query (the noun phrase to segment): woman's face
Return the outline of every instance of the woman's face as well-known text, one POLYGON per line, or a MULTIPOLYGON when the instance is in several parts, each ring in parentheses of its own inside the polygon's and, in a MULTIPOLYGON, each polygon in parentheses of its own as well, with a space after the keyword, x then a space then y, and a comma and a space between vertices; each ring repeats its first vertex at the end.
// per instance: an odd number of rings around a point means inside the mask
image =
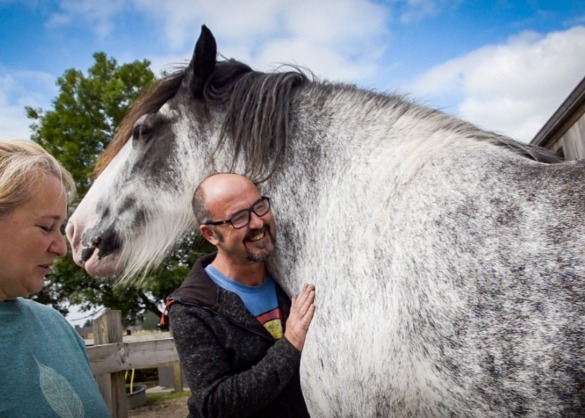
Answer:
POLYGON ((33 197, 17 208, 5 218, 0 218, 0 300, 9 300, 21 296, 25 297, 40 291, 44 285, 44 277, 49 274, 56 257, 66 255, 68 249, 60 230, 66 216, 67 207, 66 194, 62 185, 58 178, 48 175, 41 178, 34 188, 33 197))

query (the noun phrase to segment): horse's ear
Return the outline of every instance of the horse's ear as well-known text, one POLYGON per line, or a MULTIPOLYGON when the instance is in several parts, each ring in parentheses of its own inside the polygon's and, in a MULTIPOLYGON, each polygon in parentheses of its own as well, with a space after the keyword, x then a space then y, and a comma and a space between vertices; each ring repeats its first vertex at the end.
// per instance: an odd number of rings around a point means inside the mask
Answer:
POLYGON ((215 39, 210 30, 204 25, 202 25, 201 34, 196 44, 193 56, 189 68, 192 73, 189 87, 195 97, 202 97, 205 84, 215 68, 216 62, 217 47, 215 39))

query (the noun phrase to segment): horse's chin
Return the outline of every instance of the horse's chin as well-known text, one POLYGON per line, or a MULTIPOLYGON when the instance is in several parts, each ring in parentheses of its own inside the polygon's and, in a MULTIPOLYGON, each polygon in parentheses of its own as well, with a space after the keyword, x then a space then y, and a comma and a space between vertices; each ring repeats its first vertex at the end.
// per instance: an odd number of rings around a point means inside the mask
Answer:
POLYGON ((105 257, 101 258, 95 253, 85 262, 83 266, 88 274, 94 277, 103 278, 115 276, 121 273, 123 268, 122 264, 120 262, 120 255, 109 255, 105 257))

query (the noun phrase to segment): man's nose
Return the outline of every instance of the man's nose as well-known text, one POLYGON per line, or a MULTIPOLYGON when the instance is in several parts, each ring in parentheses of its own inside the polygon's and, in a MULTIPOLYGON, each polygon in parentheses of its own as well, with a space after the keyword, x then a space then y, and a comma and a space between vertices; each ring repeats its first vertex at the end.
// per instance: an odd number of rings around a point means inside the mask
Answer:
POLYGON ((256 229, 261 228, 264 224, 264 220, 255 213, 256 212, 251 211, 250 216, 250 220, 249 225, 250 229, 256 229))

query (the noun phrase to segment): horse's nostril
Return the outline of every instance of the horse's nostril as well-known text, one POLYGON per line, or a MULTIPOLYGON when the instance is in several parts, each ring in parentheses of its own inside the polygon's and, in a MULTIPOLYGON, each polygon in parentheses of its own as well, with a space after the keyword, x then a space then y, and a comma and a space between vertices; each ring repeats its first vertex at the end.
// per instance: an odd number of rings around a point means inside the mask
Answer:
POLYGON ((85 262, 90 259, 96 249, 95 247, 91 247, 83 250, 82 249, 80 260, 82 261, 80 262, 85 262))

